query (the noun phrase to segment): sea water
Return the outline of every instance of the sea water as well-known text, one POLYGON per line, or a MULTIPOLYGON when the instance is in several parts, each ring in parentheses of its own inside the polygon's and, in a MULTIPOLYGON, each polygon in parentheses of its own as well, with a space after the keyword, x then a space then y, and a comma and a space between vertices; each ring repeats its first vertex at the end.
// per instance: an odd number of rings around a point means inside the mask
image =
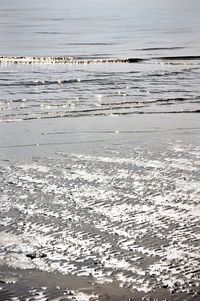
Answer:
POLYGON ((20 120, 36 118, 88 115, 129 114, 135 113, 195 111, 199 109, 199 92, 200 74, 199 69, 200 59, 199 55, 200 51, 199 35, 200 27, 200 6, 199 1, 144 1, 99 1, 77 0, 73 2, 67 1, 21 1, 1 1, 0 16, 0 55, 5 57, 0 66, 1 108, 0 120, 20 120), (23 57, 31 62, 33 57, 47 57, 47 64, 41 63, 28 66, 12 64, 16 61, 12 58, 10 63, 6 63, 7 56, 16 56, 23 57), (81 60, 84 64, 55 64, 53 60, 55 56, 72 60, 76 62, 81 60), (133 63, 123 63, 123 59, 133 59, 133 63), (115 64, 100 61, 113 60, 115 64), (134 58, 145 59, 140 61, 134 58))

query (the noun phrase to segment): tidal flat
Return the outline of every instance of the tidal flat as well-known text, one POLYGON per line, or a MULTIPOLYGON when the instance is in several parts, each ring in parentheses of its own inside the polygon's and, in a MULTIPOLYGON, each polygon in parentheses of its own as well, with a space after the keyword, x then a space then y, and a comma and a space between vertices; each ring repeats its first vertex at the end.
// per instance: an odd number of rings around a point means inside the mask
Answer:
POLYGON ((65 118, 17 122, 3 122, 1 128, 1 213, 0 222, 1 300, 39 300, 199 300, 199 228, 200 212, 199 201, 200 127, 198 114, 163 114, 150 115, 65 118))

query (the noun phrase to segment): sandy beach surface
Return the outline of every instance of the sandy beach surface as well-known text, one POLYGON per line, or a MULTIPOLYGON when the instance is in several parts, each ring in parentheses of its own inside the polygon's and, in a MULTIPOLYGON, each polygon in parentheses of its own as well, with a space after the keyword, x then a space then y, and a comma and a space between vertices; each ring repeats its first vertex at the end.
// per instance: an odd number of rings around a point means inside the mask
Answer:
POLYGON ((169 293, 166 287, 155 289, 147 293, 137 291, 137 290, 132 291, 127 288, 120 287, 118 282, 101 284, 92 277, 85 277, 69 275, 65 275, 57 273, 48 273, 35 270, 24 270, 8 268, 3 266, 0 271, 0 283, 1 287, 0 300, 51 300, 66 301, 70 300, 93 301, 105 301, 109 300, 113 301, 142 300, 146 301, 155 300, 199 300, 199 291, 196 287, 188 286, 188 293, 179 292, 169 293))
POLYGON ((0 154, 1 158, 1 205, 0 228, 0 300, 158 300, 199 300, 199 211, 199 176, 200 126, 198 114, 155 114, 151 115, 66 118, 18 122, 5 122, 1 124, 0 134, 1 140, 0 154))

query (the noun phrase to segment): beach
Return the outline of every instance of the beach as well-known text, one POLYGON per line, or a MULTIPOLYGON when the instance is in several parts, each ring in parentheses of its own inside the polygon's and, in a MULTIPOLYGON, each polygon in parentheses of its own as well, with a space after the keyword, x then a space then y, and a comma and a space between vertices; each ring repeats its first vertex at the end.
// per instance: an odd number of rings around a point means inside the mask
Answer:
POLYGON ((183 0, 166 1, 106 0, 47 1, 3 0, 0 9, 0 232, 0 301, 62 301, 66 300, 83 301, 168 301, 199 300, 200 296, 200 145, 200 92, 200 48, 199 39, 200 17, 200 4, 198 0, 187 1, 183 0))
POLYGON ((199 246, 198 242, 199 206, 199 139, 198 114, 181 114, 177 116, 169 114, 150 115, 99 117, 27 121, 25 128, 23 123, 16 124, 11 122, 3 123, 1 128, 4 141, 0 148, 1 156, 2 193, 1 230, 1 293, 4 297, 6 292, 22 298, 24 281, 26 281, 28 298, 38 292, 38 298, 69 298, 64 294, 66 287, 72 292, 75 300, 139 300, 145 297, 149 300, 199 300, 199 246), (14 282, 5 279, 9 275, 14 275, 14 282), (51 293, 41 289, 47 286, 51 293))

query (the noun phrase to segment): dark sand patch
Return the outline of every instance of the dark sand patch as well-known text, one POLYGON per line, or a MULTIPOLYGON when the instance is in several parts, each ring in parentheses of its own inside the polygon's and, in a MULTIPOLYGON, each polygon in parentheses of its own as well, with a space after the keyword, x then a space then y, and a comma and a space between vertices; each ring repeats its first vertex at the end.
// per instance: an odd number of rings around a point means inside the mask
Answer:
POLYGON ((167 288, 159 288, 147 293, 144 292, 132 291, 128 288, 121 288, 117 282, 103 284, 97 283, 93 277, 80 277, 72 275, 63 275, 59 273, 48 273, 35 270, 27 270, 13 269, 6 266, 1 266, 0 271, 0 301, 19 300, 77 300, 83 301, 87 300, 93 301, 97 300, 101 301, 112 300, 110 301, 155 300, 199 300, 200 292, 192 287, 189 289, 187 294, 174 291, 170 293, 167 288))

